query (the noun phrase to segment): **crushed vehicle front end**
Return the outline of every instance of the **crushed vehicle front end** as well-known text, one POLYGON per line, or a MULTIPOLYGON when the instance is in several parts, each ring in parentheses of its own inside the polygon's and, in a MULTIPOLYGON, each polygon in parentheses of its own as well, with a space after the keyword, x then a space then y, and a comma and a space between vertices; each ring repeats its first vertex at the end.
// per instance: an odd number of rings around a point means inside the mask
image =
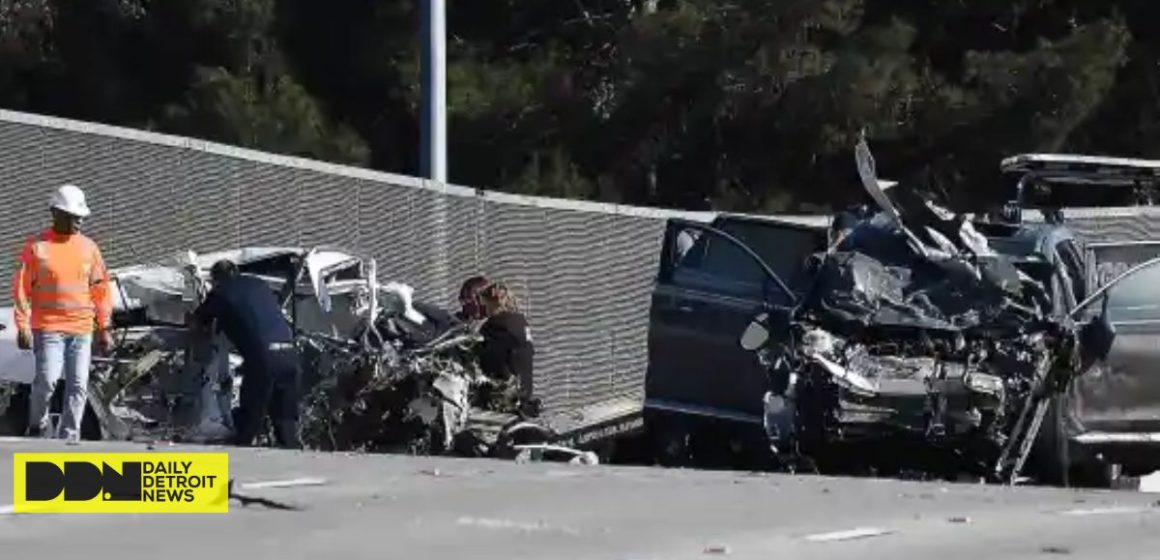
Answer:
POLYGON ((770 309, 760 317, 769 342, 759 345, 759 355, 770 375, 771 390, 764 397, 766 430, 778 459, 789 468, 836 472, 866 472, 895 475, 914 473, 952 478, 962 474, 1009 483, 1021 477, 1051 402, 1066 389, 1085 364, 1080 351, 1081 328, 1057 308, 1051 295, 1053 267, 1045 261, 996 252, 971 222, 924 202, 902 213, 893 208, 863 218, 830 250, 812 257, 813 282, 804 299, 794 309, 770 309))

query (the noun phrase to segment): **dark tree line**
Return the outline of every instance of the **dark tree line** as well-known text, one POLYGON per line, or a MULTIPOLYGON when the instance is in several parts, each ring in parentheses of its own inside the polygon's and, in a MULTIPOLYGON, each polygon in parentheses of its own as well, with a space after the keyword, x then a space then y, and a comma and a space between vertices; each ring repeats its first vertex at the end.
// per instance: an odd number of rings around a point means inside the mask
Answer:
MULTIPOLYGON (((849 197, 856 188, 852 146, 865 129, 884 177, 914 181, 959 200, 974 200, 994 184, 999 159, 1016 152, 1050 150, 1160 157, 1160 34, 1149 29, 1160 15, 1160 4, 1152 0, 460 0, 449 2, 450 175, 456 183, 528 193, 678 207, 784 211, 814 210, 849 197)), ((0 0, 0 106, 168 132, 415 175, 419 156, 419 13, 413 0, 0 0)))

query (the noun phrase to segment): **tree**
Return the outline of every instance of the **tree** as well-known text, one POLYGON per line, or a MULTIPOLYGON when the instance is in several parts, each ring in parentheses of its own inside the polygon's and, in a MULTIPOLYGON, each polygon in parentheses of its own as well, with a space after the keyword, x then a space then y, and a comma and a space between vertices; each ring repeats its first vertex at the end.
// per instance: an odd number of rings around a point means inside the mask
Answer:
MULTIPOLYGON (((678 207, 774 211, 817 211, 861 198, 851 152, 858 134, 869 133, 882 174, 943 194, 955 205, 990 204, 1004 194, 996 172, 1000 158, 1020 151, 1069 150, 1129 155, 1160 155, 1156 68, 1160 60, 1160 42, 1147 26, 1160 9, 1139 1, 1024 0, 953 2, 921 0, 479 0, 449 3, 448 58, 451 181, 518 192, 678 207)), ((417 3, 412 0, 165 0, 0 0, 0 104, 6 107, 140 127, 411 174, 418 172, 420 95, 417 3)))

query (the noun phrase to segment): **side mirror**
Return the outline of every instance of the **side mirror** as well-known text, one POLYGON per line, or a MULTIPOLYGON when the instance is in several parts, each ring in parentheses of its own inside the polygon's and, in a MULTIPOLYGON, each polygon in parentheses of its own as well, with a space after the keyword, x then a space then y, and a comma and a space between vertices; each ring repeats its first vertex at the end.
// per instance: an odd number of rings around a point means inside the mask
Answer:
POLYGON ((769 331, 766 326, 768 319, 768 313, 764 313, 757 314, 740 337, 740 344, 743 349, 749 351, 755 351, 763 347, 768 341, 770 337, 769 331))
POLYGON ((1093 364, 1107 357, 1111 350, 1116 334, 1114 326, 1108 318, 1107 308, 1108 302, 1108 296, 1106 292, 1102 299, 1100 314, 1081 328, 1079 335, 1081 370, 1085 371, 1093 364))

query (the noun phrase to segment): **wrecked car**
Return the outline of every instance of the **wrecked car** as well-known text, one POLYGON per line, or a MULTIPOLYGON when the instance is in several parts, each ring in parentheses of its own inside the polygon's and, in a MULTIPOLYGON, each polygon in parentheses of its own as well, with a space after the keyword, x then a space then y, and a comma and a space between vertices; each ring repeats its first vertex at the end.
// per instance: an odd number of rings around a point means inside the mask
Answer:
POLYGON ((314 334, 303 335, 306 345, 316 350, 315 355, 328 358, 329 365, 317 364, 321 379, 303 399, 301 430, 304 444, 309 448, 328 451, 351 451, 473 457, 516 458, 520 453, 560 448, 569 460, 596 462, 585 452, 556 445, 559 438, 548 425, 522 418, 517 411, 514 382, 499 382, 482 375, 475 360, 475 347, 481 340, 476 323, 457 323, 431 340, 410 337, 407 318, 386 312, 372 329, 376 332, 371 345, 314 334))
POLYGON ((659 460, 681 464, 807 469, 834 473, 922 473, 939 476, 967 473, 992 480, 1013 481, 1030 469, 1040 479, 1065 479, 1079 461, 1070 437, 1056 437, 1076 378, 1116 355, 1113 322, 1087 289, 1082 249, 1074 235, 1057 220, 1042 224, 998 223, 958 216, 905 191, 887 190, 874 174, 868 150, 860 147, 859 172, 876 210, 857 217, 850 226, 827 231, 827 223, 726 215, 709 224, 670 220, 650 319, 646 422, 659 460))
POLYGON ((1067 315, 1054 313, 1048 291, 1053 273, 1039 274, 1008 256, 990 252, 967 222, 960 222, 961 234, 935 251, 937 235, 920 236, 881 212, 862 222, 830 251, 816 256, 817 271, 808 293, 793 307, 763 311, 742 337, 742 346, 757 352, 770 375, 770 388, 764 396, 765 427, 775 457, 793 467, 830 472, 869 472, 899 474, 910 468, 950 478, 963 473, 996 481, 1012 482, 1022 475, 1049 408, 1071 385, 1075 376, 1106 355, 1113 331, 1102 315, 1080 327, 1067 315))
MULTIPOLYGON (((224 337, 191 336, 185 320, 210 289, 208 268, 224 257, 237 263, 241 272, 264 279, 283 300, 286 316, 297 332, 316 333, 341 338, 353 337, 376 310, 378 298, 394 297, 417 330, 429 334, 450 319, 436 307, 412 301, 410 286, 395 283, 379 286, 375 279, 375 262, 339 248, 254 247, 201 254, 186 253, 160 263, 122 267, 110 271, 114 299, 113 322, 116 344, 110 357, 95 357, 83 434, 86 439, 127 439, 135 435, 177 438, 196 441, 225 439, 233 429, 229 408, 236 403, 237 376, 241 358, 232 353, 224 337)), ((9 433, 23 433, 28 392, 34 371, 31 352, 17 350, 11 324, 0 341, 0 381, 6 382, 11 393, 4 416, 9 433)), ((6 308, 5 322, 11 322, 11 310, 6 308)))
MULTIPOLYGON (((549 421, 527 421, 514 412, 514 388, 489 380, 478 372, 473 346, 479 342, 478 323, 461 323, 443 309, 414 299, 412 287, 399 283, 378 284, 375 261, 332 246, 309 248, 252 248, 203 254, 188 253, 161 264, 124 267, 110 271, 115 296, 113 326, 119 336, 111 357, 94 359, 84 439, 164 439, 198 442, 223 442, 233 434, 232 410, 237 406, 242 363, 224 337, 187 330, 185 320, 210 290, 209 267, 224 257, 237 263, 241 273, 264 279, 284 303, 284 314, 295 330, 302 371, 300 438, 308 449, 519 458, 523 456, 589 463, 598 462, 594 454, 564 445, 573 434, 556 432, 549 421)), ((19 383, 5 415, 11 434, 24 432, 28 386, 32 378, 31 353, 9 352, 5 354, 19 358, 19 370, 5 379, 19 383)), ((259 446, 273 440, 268 425, 258 442, 259 446)), ((599 421, 582 428, 601 428, 599 421)))

